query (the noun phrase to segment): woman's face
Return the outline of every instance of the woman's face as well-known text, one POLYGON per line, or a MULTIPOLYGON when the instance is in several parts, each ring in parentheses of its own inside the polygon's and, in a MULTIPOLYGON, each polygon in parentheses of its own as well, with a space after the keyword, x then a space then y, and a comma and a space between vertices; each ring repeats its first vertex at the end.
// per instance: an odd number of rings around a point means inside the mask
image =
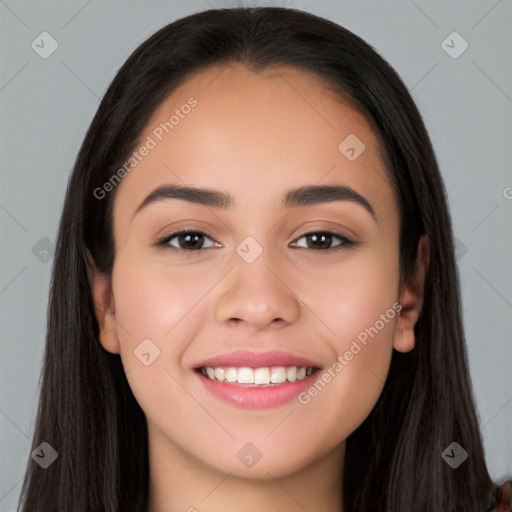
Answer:
POLYGON ((402 340, 399 327, 409 327, 398 304, 410 296, 399 287, 399 213, 374 136, 364 117, 329 93, 316 78, 287 67, 256 73, 240 65, 213 68, 190 78, 159 107, 139 139, 132 166, 115 190, 114 218, 115 258, 111 280, 96 273, 94 293, 97 303, 109 303, 105 310, 98 308, 102 345, 111 352, 119 353, 131 388, 147 419, 152 457, 172 458, 251 478, 287 475, 324 458, 342 459, 345 439, 364 421, 376 403, 386 379, 393 347, 406 351, 413 347, 402 340), (176 195, 169 189, 146 201, 152 192, 163 187, 193 187, 217 192, 176 195), (308 193, 300 193, 301 187, 315 187, 308 193), (168 238, 182 228, 188 233, 168 238))

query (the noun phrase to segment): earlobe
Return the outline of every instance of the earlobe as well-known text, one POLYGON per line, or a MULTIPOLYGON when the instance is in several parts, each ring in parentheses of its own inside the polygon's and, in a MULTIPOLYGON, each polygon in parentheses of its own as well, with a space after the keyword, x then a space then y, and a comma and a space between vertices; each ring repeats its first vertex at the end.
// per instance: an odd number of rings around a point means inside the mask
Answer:
POLYGON ((112 293, 111 278, 97 269, 89 252, 87 252, 87 266, 90 285, 93 297, 95 315, 98 322, 99 330, 99 340, 104 349, 111 353, 120 354, 120 345, 116 328, 114 299, 112 293))
POLYGON ((398 351, 405 353, 411 351, 414 347, 415 343, 415 339, 414 330, 410 328, 405 328, 401 329, 396 329, 394 333, 393 348, 398 351))
POLYGON ((409 281, 403 284, 400 291, 399 303, 402 307, 395 328, 393 343, 393 348, 401 352, 408 352, 414 348, 415 344, 415 338, 414 327, 420 315, 423 304, 423 299, 424 287, 430 259, 429 252, 429 240, 427 235, 422 235, 419 240, 414 274, 409 281))

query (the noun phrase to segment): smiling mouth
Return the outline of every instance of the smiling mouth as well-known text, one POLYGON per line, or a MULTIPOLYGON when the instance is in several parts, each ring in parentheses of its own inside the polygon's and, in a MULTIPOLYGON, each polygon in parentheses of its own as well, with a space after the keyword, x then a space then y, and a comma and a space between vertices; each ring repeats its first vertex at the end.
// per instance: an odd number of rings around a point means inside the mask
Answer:
POLYGON ((290 383, 303 380, 320 369, 314 367, 282 366, 275 366, 254 368, 241 366, 242 367, 201 367, 197 369, 205 378, 226 384, 254 387, 268 387, 275 386, 286 383, 290 383))

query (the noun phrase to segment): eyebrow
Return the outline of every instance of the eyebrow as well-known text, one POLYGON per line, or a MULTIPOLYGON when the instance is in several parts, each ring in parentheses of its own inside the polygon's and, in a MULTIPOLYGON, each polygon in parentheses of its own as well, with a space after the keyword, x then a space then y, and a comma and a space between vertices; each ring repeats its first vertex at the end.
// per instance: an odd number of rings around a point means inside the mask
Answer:
MULTIPOLYGON (((375 221, 377 221, 375 212, 368 200, 348 186, 334 185, 309 185, 289 190, 284 195, 282 201, 282 208, 288 209, 301 206, 313 205, 335 201, 351 201, 357 203, 369 212, 375 221)), ((232 209, 234 205, 234 198, 229 194, 225 192, 208 188, 179 185, 173 184, 159 187, 153 191, 144 199, 135 212, 134 216, 150 204, 164 200, 177 199, 209 207, 225 210, 232 209)))

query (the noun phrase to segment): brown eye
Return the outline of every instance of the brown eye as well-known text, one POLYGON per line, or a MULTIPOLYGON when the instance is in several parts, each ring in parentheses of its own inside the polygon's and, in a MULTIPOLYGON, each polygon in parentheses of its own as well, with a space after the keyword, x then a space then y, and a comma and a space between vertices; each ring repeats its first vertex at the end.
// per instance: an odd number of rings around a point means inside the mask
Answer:
MULTIPOLYGON (((331 250, 343 247, 344 246, 354 245, 353 241, 340 234, 328 232, 319 231, 317 232, 312 232, 302 235, 298 240, 305 237, 307 241, 305 248, 309 249, 326 250, 331 250), (335 245, 331 246, 333 239, 337 239, 341 241, 335 245)), ((300 245, 299 245, 299 247, 305 247, 300 245)))
MULTIPOLYGON (((167 236, 158 243, 158 245, 165 245, 170 246, 179 250, 188 251, 194 251, 209 247, 204 247, 205 239, 213 240, 210 237, 203 233, 198 231, 182 230, 183 231, 178 231, 167 236), (175 239, 177 240, 177 245, 170 242, 175 239)), ((213 243, 209 246, 212 247, 213 243)))

